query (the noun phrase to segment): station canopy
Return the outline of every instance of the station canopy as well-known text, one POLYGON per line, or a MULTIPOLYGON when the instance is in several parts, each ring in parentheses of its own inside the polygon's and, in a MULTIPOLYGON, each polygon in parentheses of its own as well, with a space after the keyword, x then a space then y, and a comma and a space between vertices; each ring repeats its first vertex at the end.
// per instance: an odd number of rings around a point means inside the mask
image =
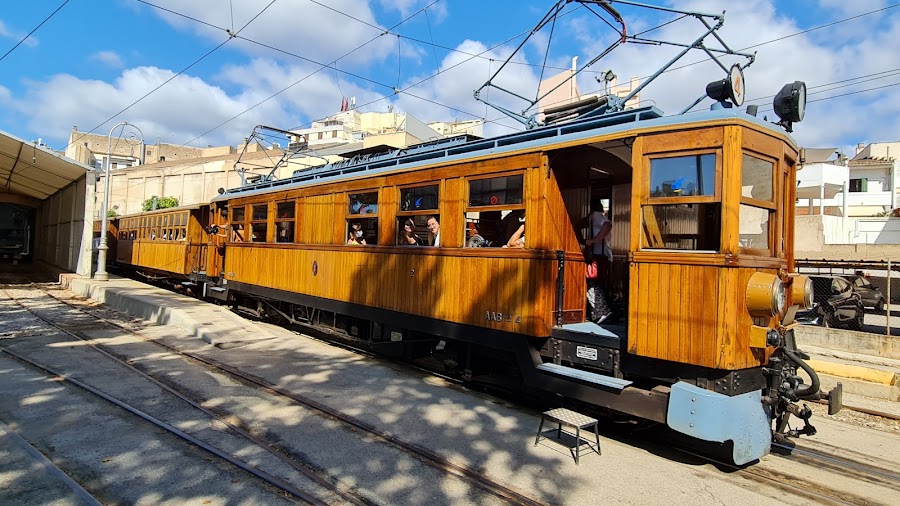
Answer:
POLYGON ((0 192, 12 193, 43 200, 85 176, 92 168, 37 145, 37 143, 25 141, 7 133, 0 131, 0 192))

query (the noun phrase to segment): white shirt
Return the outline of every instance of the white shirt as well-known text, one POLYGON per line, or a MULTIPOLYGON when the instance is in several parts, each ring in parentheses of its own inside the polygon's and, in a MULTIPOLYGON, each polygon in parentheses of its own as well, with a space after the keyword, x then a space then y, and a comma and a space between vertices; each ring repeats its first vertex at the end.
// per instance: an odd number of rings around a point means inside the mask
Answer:
POLYGON ((435 237, 434 244, 432 245, 438 247, 440 243, 439 242, 440 233, 438 233, 435 237))
MULTIPOLYGON (((597 211, 593 211, 590 216, 591 235, 590 238, 592 239, 597 236, 602 228, 606 223, 611 223, 609 219, 602 213, 597 211)), ((613 257, 610 244, 610 235, 609 232, 602 241, 596 242, 593 245, 593 251, 594 255, 605 255, 609 261, 613 261, 613 257)))

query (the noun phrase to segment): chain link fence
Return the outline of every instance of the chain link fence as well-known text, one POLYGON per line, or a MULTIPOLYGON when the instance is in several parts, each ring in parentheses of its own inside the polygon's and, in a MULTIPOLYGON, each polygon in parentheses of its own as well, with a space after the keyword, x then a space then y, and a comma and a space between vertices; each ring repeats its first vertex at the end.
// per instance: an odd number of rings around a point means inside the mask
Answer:
POLYGON ((801 324, 813 325, 889 335, 900 335, 900 261, 841 261, 796 259, 796 268, 799 273, 809 275, 813 281, 815 308, 799 313, 797 319, 801 324))

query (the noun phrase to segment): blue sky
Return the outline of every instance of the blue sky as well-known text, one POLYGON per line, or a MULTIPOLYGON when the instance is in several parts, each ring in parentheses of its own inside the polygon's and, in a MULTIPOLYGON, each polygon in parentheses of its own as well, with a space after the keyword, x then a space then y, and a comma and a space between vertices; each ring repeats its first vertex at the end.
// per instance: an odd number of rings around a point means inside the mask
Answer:
MULTIPOLYGON (((548 0, 275 0, 147 0, 71 0, 0 63, 0 129, 30 141, 39 138, 55 149, 65 148, 72 126, 106 135, 113 124, 126 120, 142 128, 146 141, 199 146, 239 144, 257 123, 291 130, 338 111, 343 96, 354 96, 362 111, 385 111, 390 106, 426 121, 483 118, 489 121, 485 134, 504 134, 521 127, 473 99, 472 94, 555 2, 548 0)), ((900 85, 900 24, 900 6, 885 0, 781 0, 646 2, 711 13, 727 12, 721 36, 734 50, 756 45, 757 59, 745 72, 748 100, 765 108, 784 83, 803 79, 811 89, 806 120, 794 128, 798 142, 809 147, 839 147, 847 151, 858 143, 900 140, 900 85)), ((608 43, 613 32, 582 9, 570 8, 555 30, 544 76, 568 67, 575 55, 583 65, 608 43)), ((707 82, 723 77, 723 72, 709 61, 664 74, 642 92, 641 98, 672 115, 703 93, 707 82)), ((611 69, 622 79, 647 76, 670 57, 674 49, 625 44, 584 73, 578 83, 583 93, 597 91, 596 72, 611 69)), ((0 12, 0 55, 4 54, 62 4, 64 0, 34 0, 0 12)), ((503 82, 530 97, 535 94, 546 47, 536 42, 527 44, 518 64, 509 66, 503 82)), ((674 15, 618 5, 632 34, 674 19, 674 15)), ((687 42, 694 38, 699 24, 686 18, 651 32, 666 39, 687 42)), ((698 53, 685 56, 684 64, 705 59, 698 53)), ((744 60, 731 57, 726 65, 744 60)))

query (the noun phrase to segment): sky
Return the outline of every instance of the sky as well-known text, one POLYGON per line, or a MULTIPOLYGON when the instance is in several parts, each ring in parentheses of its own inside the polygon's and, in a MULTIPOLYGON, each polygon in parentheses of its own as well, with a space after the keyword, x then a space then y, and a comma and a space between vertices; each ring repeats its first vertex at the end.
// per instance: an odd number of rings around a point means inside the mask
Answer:
MULTIPOLYGON (((359 111, 404 111, 426 122, 485 119, 484 135, 501 135, 523 129, 522 125, 474 99, 473 93, 522 44, 495 80, 507 90, 533 99, 539 80, 569 68, 576 55, 580 66, 592 60, 616 39, 616 31, 578 1, 565 6, 556 22, 521 42, 556 2, 547 0, 35 0, 0 11, 0 130, 30 141, 40 139, 52 149, 64 150, 73 128, 105 135, 122 120, 138 126, 146 142, 198 146, 238 145, 259 124, 287 130, 301 128, 340 110, 343 97, 354 97, 359 111)), ((649 4, 712 14, 726 13, 719 36, 733 50, 756 54, 755 61, 744 70, 747 104, 759 104, 760 115, 775 122, 771 100, 784 84, 800 80, 809 88, 805 121, 794 126, 794 137, 802 147, 835 147, 852 157, 857 143, 900 141, 900 3, 878 0, 751 0, 739 2, 715 0, 644 1, 649 4)), ((641 105, 655 105, 668 115, 676 114, 705 93, 706 83, 726 77, 724 71, 700 51, 691 51, 641 91, 641 105)), ((583 94, 603 90, 595 77, 610 69, 622 80, 648 77, 680 51, 680 47, 627 42, 579 74, 578 85, 583 94)), ((704 27, 695 17, 615 3, 630 33, 690 45, 704 27)), ((500 105, 520 112, 527 104, 493 88, 480 94, 500 105)), ((744 56, 726 55, 720 59, 725 67, 748 62, 744 56)), ((706 110, 713 102, 708 98, 692 110, 706 110)), ((709 47, 722 48, 713 38, 706 39, 709 47)))

